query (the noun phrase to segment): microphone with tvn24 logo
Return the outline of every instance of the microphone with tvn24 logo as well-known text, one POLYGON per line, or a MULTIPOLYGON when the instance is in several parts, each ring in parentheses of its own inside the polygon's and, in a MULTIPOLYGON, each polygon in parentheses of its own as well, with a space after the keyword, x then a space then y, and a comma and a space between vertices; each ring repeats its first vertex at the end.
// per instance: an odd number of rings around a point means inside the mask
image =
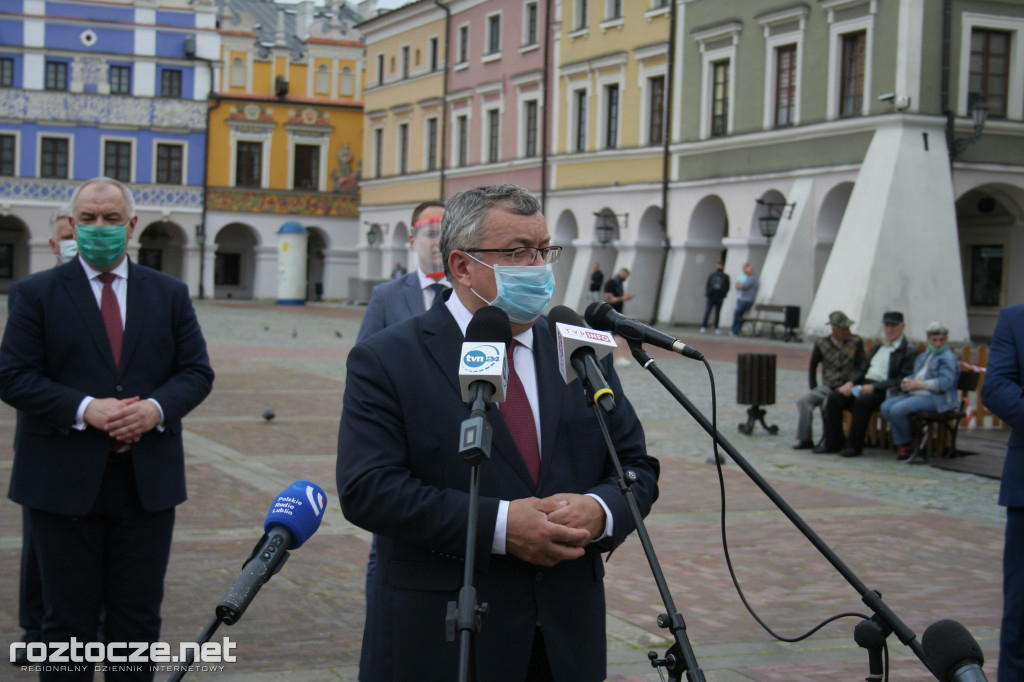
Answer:
POLYGON ((264 524, 265 533, 244 565, 240 575, 216 608, 216 616, 227 625, 232 625, 239 620, 263 584, 281 569, 289 555, 287 550, 299 548, 320 526, 326 507, 326 496, 322 488, 312 482, 301 480, 295 482, 279 494, 271 505, 264 524))

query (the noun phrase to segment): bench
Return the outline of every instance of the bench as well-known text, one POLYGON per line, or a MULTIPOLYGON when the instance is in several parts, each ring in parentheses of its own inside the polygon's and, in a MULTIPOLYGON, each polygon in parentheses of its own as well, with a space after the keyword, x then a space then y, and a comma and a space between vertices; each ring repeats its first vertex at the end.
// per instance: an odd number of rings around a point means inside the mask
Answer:
POLYGON ((767 326, 771 338, 778 338, 776 330, 781 330, 781 338, 785 341, 800 340, 800 307, 798 306, 757 303, 751 309, 752 315, 743 318, 740 329, 741 333, 744 333, 744 326, 749 325, 749 335, 756 336, 767 326))

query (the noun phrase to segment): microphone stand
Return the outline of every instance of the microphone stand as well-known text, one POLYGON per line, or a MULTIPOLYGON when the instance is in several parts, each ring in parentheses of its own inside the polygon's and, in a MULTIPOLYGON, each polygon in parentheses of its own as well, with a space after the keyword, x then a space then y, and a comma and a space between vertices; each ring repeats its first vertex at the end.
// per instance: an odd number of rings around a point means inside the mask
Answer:
POLYGON ((616 471, 619 489, 625 500, 638 537, 642 546, 666 611, 658 616, 657 622, 660 627, 669 629, 675 639, 675 643, 668 651, 664 659, 657 659, 656 652, 650 652, 649 657, 653 667, 665 667, 669 672, 669 679, 678 682, 685 670, 689 682, 704 682, 705 677, 697 662, 686 632, 686 627, 683 617, 677 610, 633 492, 632 485, 638 478, 632 470, 624 472, 604 418, 605 411, 585 382, 581 381, 583 385, 587 402, 591 405, 607 446, 610 459, 616 471))
POLYGON ((854 589, 858 592, 866 606, 871 609, 874 615, 855 630, 855 641, 869 651, 870 681, 881 680, 880 661, 880 651, 885 638, 893 632, 903 644, 909 647, 931 673, 935 674, 929 667, 922 647, 916 636, 883 601, 880 591, 869 589, 856 575, 749 463, 714 427, 658 367, 650 355, 644 351, 640 342, 627 339, 634 358, 655 377, 698 423, 726 452, 747 475, 768 497, 854 589))
POLYGON ((476 642, 475 638, 481 627, 482 618, 487 614, 488 604, 479 604, 476 589, 473 584, 480 489, 480 464, 490 459, 492 429, 485 415, 494 388, 486 385, 477 391, 473 401, 470 416, 462 422, 460 433, 460 455, 471 468, 468 513, 463 576, 463 584, 458 593, 457 602, 448 602, 446 617, 446 636, 448 641, 454 641, 457 632, 459 637, 458 682, 468 682, 477 679, 476 642))

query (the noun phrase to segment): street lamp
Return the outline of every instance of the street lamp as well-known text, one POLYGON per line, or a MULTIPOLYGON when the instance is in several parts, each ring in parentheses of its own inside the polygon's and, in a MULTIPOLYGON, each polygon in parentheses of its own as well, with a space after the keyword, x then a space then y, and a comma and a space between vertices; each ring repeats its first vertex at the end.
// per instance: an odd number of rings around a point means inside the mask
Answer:
POLYGON ((618 225, 617 218, 622 216, 623 220, 623 229, 628 229, 628 212, 621 214, 617 214, 606 208, 601 211, 593 213, 596 217, 595 224, 595 232, 598 243, 605 247, 612 239, 613 233, 618 225))
POLYGON ((951 161, 972 144, 976 143, 981 137, 988 115, 989 109, 985 101, 979 99, 970 108, 975 134, 967 138, 954 138, 954 115, 952 111, 947 112, 947 138, 950 142, 949 152, 951 161))
POLYGON ((756 199, 756 203, 766 208, 767 213, 759 218, 759 225, 761 234, 769 241, 777 234, 779 221, 782 217, 791 218, 796 204, 767 202, 761 199, 756 199), (788 212, 785 216, 783 215, 788 208, 788 212))

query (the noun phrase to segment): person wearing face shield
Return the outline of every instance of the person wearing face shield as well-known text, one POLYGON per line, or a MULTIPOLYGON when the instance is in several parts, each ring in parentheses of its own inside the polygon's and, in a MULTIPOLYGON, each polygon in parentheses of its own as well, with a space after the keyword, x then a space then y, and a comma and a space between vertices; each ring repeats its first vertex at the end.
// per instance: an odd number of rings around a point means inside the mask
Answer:
MULTIPOLYGON (((41 636, 44 643, 95 642, 101 611, 105 642, 158 642, 160 610, 173 530, 175 506, 186 499, 181 419, 210 393, 214 376, 186 284, 174 278, 129 261, 126 248, 138 221, 130 189, 113 179, 96 178, 79 185, 72 197, 72 216, 79 258, 20 280, 11 285, 11 305, 0 349, 0 398, 21 413, 8 497, 28 510, 42 581, 45 606, 41 636)), ((92 680, 92 665, 76 670, 43 670, 40 680, 92 680)), ((120 670, 118 680, 153 680, 154 670, 145 665, 120 670)))
POLYGON ((422 313, 442 298, 444 293, 450 286, 441 261, 440 242, 441 219, 444 213, 444 203, 436 201, 427 201, 417 206, 412 213, 412 229, 409 240, 410 247, 417 257, 417 267, 411 272, 374 287, 358 332, 357 343, 362 342, 382 329, 414 315, 422 313))
MULTIPOLYGON (((551 266, 562 250, 553 244, 536 198, 520 186, 498 185, 465 190, 446 202, 440 247, 453 292, 443 303, 384 330, 350 351, 338 442, 337 483, 343 512, 349 521, 378 535, 377 581, 368 599, 359 680, 456 680, 459 643, 446 641, 445 604, 458 598, 468 521, 470 470, 460 456, 460 424, 470 414, 461 396, 458 373, 465 332, 475 313, 489 304, 507 312, 512 340, 507 398, 487 413, 493 432, 491 457, 481 465, 474 585, 489 610, 476 640, 478 678, 489 682, 606 679, 605 615, 603 554, 618 546, 634 528, 608 457, 600 425, 577 380, 567 385, 559 373, 556 344, 544 315, 555 289, 551 266)), ((603 417, 624 468, 637 473, 632 488, 643 515, 657 498, 658 462, 646 453, 643 430, 607 355, 601 362, 615 398, 616 411, 603 417)))

